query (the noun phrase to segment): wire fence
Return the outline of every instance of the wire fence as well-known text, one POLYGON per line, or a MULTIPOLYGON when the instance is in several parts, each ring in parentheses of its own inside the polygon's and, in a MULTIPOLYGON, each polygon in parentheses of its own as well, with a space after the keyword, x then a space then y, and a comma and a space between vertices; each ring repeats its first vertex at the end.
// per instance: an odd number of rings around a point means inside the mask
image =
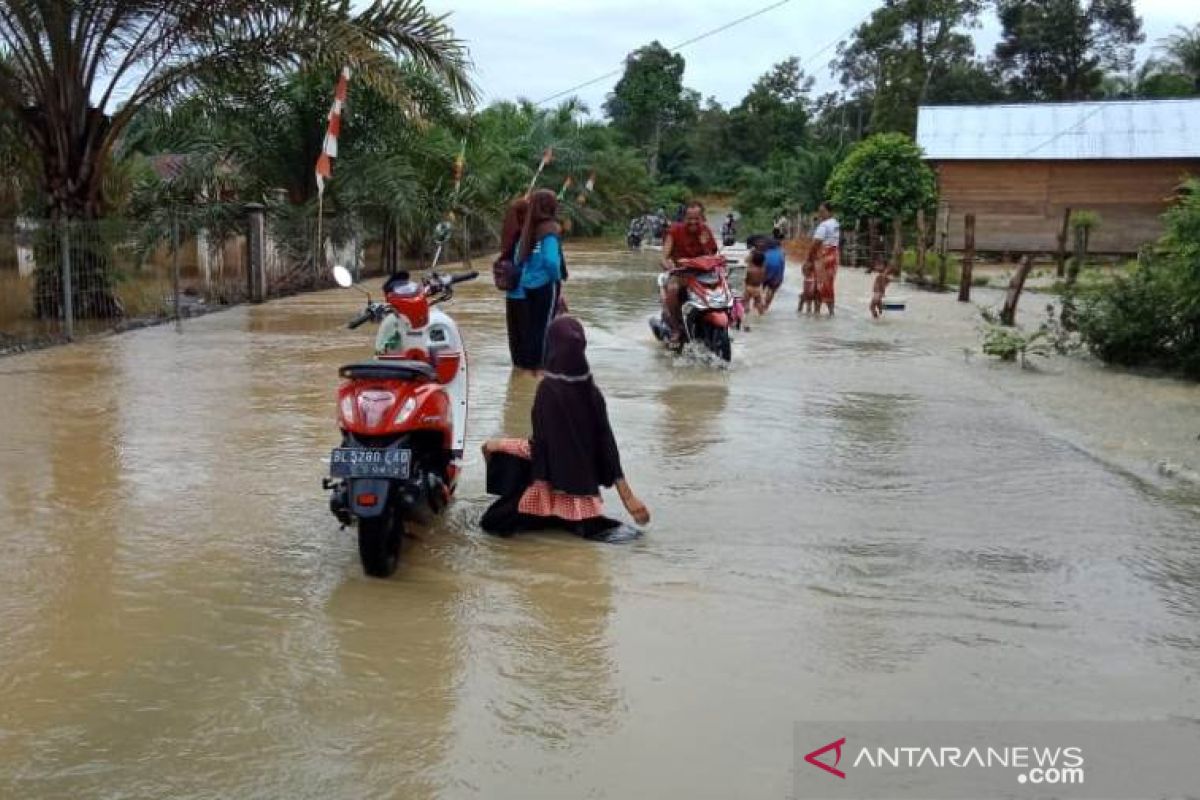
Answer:
POLYGON ((252 204, 208 205, 157 209, 151 218, 59 222, 26 218, 0 220, 0 354, 23 351, 89 335, 184 319, 242 303, 333 286, 328 266, 341 263, 362 279, 384 273, 397 259, 387 260, 388 237, 382 226, 333 217, 322 220, 323 259, 317 259, 317 222, 313 216, 285 206, 269 208, 252 204))

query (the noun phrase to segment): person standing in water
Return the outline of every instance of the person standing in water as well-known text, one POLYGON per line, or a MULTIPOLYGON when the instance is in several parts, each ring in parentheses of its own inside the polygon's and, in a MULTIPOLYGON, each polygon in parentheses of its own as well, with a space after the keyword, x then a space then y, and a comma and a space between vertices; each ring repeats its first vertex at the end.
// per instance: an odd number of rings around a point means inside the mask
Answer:
POLYGON ((816 309, 819 315, 822 303, 826 306, 830 315, 834 315, 835 293, 835 283, 839 260, 840 232, 840 224, 833 214, 829 202, 822 202, 818 209, 819 223, 814 231, 812 241, 806 262, 814 268, 815 275, 817 300, 816 309))
POLYGON ((640 532, 604 516, 600 486, 615 486, 626 509, 640 526, 649 522, 650 513, 626 481, 603 395, 595 384, 585 355, 586 337, 582 324, 572 316, 561 316, 550 325, 545 369, 532 409, 532 439, 490 439, 483 444, 483 454, 488 463, 488 492, 500 495, 481 518, 481 526, 490 533, 506 536, 524 530, 562 527, 590 539, 613 541, 635 538, 640 532))
MULTIPOLYGON (((522 348, 522 332, 526 326, 527 308, 526 298, 518 285, 506 293, 506 323, 511 361, 515 368, 523 361, 522 348)), ((517 248, 528 212, 529 205, 527 198, 521 197, 510 202, 501 227, 500 260, 507 260, 515 264, 518 257, 517 248)))
POLYGON ((519 282, 507 295, 509 302, 509 339, 513 365, 519 369, 536 373, 542 369, 545 353, 546 334, 559 306, 561 282, 567 277, 561 241, 562 230, 557 219, 557 198, 553 190, 541 189, 533 193, 528 202, 513 260, 520 272, 519 282))

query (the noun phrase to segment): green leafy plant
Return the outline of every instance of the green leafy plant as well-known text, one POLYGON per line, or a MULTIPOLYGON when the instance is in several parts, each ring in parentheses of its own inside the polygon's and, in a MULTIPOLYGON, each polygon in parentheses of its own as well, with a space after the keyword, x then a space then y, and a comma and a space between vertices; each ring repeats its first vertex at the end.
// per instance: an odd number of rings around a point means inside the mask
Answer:
POLYGON ((1183 184, 1178 202, 1164 216, 1166 231, 1157 248, 1147 253, 1127 277, 1118 277, 1111 283, 1081 294, 1075 321, 1088 348, 1103 361, 1126 366, 1149 366, 1178 371, 1195 378, 1200 378, 1200 181, 1192 179, 1183 184))
POLYGON ((923 160, 921 150, 909 136, 897 133, 875 135, 858 144, 844 161, 835 168, 827 186, 828 198, 844 217, 851 219, 912 219, 920 208, 930 209, 936 201, 936 180, 932 171, 923 160))

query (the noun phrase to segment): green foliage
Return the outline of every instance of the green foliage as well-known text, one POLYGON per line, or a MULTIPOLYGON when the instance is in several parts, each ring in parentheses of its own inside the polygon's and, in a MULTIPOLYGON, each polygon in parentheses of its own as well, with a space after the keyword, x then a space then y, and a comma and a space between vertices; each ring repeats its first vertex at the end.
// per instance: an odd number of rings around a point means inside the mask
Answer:
POLYGON ((819 147, 799 150, 791 154, 780 153, 771 158, 764 169, 749 166, 743 167, 738 176, 738 184, 742 187, 736 197, 735 206, 743 215, 768 217, 772 220, 781 212, 794 213, 802 211, 812 212, 824 198, 824 189, 834 169, 844 154, 844 149, 836 147, 819 147))
POLYGON ((936 201, 936 180, 932 170, 923 162, 921 152, 912 139, 903 134, 877 134, 858 144, 833 172, 827 186, 829 198, 843 218, 854 220, 874 218, 887 220, 897 217, 908 220, 914 217, 919 209, 930 209, 936 201))
POLYGON ((652 173, 657 171, 663 137, 682 124, 694 118, 699 103, 695 93, 685 91, 682 82, 686 60, 680 55, 674 54, 655 41, 629 54, 626 60, 624 73, 604 103, 604 110, 615 128, 632 143, 647 150, 649 167, 652 173))
POLYGON ((1075 101, 1087 99, 1098 94, 1105 70, 1125 72, 1132 66, 1136 45, 1144 40, 1140 18, 1136 15, 1133 0, 997 0, 997 7, 1001 28, 1001 39, 995 50, 996 59, 1013 97, 1024 100, 1075 101))
POLYGON ((1083 295, 1081 306, 1077 313, 1077 324, 1087 346, 1104 361, 1127 366, 1151 366, 1180 371, 1194 378, 1200 378, 1200 181, 1190 180, 1184 186, 1179 202, 1165 214, 1166 232, 1155 252, 1149 253, 1130 275, 1083 295))
POLYGON ((880 5, 854 32, 851 38, 839 46, 837 65, 844 85, 872 98, 870 127, 873 132, 899 131, 911 135, 915 133, 917 106, 927 101, 932 86, 949 75, 954 66, 970 63, 974 48, 970 35, 963 30, 973 27, 983 6, 982 0, 893 0, 880 5))
POLYGON ((981 350, 986 354, 1010 362, 1018 361, 1025 367, 1029 356, 1049 357, 1053 351, 1047 340, 1046 331, 1040 330, 1027 333, 1018 328, 989 324, 985 326, 981 350))
POLYGON ((470 101, 474 93, 466 76, 468 65, 465 49, 442 18, 427 11, 420 0, 380 0, 357 12, 346 2, 319 0, 298 4, 289 0, 214 0, 204 3, 167 3, 131 0, 89 2, 20 3, 18 11, 0 13, 0 106, 12 112, 40 161, 43 192, 51 215, 93 219, 105 211, 103 188, 113 151, 136 115, 152 104, 166 102, 205 84, 240 82, 246 85, 298 63, 333 74, 347 63, 356 68, 356 82, 390 94, 394 103, 406 101, 397 77, 402 56, 436 74, 458 101, 470 101), (124 99, 116 111, 108 107, 115 96, 124 99))
POLYGON ((985 354, 1010 362, 1019 361, 1022 366, 1027 366, 1029 356, 1048 357, 1056 353, 1065 355, 1075 352, 1081 346, 1078 337, 1063 326, 1057 316, 1055 307, 1051 304, 1046 306, 1046 316, 1035 331, 1026 331, 1018 327, 1001 325, 995 311, 985 308, 980 310, 983 323, 981 330, 982 340, 982 350, 985 354))
POLYGON ((1160 47, 1166 57, 1162 67, 1165 73, 1174 75, 1191 82, 1191 94, 1200 94, 1200 22, 1190 28, 1183 26, 1177 26, 1176 33, 1160 41, 1160 47))
POLYGON ((731 152, 742 162, 748 164, 763 164, 776 153, 792 151, 805 143, 809 114, 809 101, 807 95, 813 84, 813 79, 805 75, 798 58, 793 57, 773 66, 769 72, 759 77, 741 103, 730 112, 728 122, 728 140, 731 152))
POLYGON ((1072 230, 1082 230, 1090 232, 1100 227, 1102 220, 1101 215, 1097 212, 1089 210, 1078 210, 1071 213, 1070 223, 1072 230))

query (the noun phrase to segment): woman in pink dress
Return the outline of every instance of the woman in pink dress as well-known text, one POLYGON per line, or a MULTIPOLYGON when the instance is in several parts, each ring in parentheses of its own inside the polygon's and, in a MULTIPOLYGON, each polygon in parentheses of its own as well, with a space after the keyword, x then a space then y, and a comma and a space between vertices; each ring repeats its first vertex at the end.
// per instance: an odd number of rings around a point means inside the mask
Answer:
POLYGON ((635 538, 641 532, 604 516, 600 487, 614 485, 626 509, 639 525, 649 522, 649 512, 625 480, 617 445, 609 421, 603 396, 594 383, 585 354, 586 338, 582 324, 574 317, 562 316, 549 325, 545 369, 532 409, 532 439, 489 439, 482 447, 488 466, 488 492, 500 496, 486 512, 480 523, 487 532, 503 535, 540 528, 565 528, 587 538, 608 541, 635 538))

